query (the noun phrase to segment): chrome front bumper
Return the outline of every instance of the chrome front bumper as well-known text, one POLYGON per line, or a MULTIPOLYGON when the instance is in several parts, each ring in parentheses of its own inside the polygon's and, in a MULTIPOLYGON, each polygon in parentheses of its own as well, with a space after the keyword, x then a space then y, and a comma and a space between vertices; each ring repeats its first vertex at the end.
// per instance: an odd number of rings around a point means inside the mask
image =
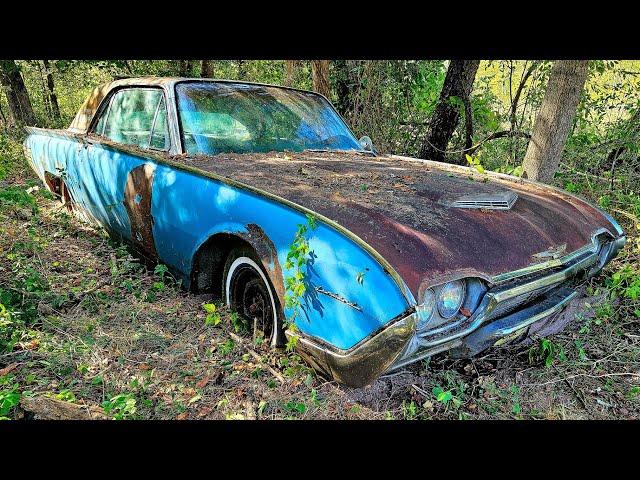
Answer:
POLYGON ((547 318, 563 309, 577 294, 570 286, 579 274, 591 276, 599 272, 617 253, 625 244, 625 237, 621 236, 616 239, 602 244, 594 242, 594 248, 586 249, 578 255, 573 254, 567 263, 558 263, 551 271, 539 272, 515 279, 510 278, 486 292, 480 304, 472 316, 445 328, 422 331, 416 331, 417 318, 413 310, 401 317, 390 322, 387 326, 348 350, 340 350, 315 340, 287 331, 287 336, 298 336, 298 341, 296 350, 311 366, 346 385, 360 387, 369 384, 382 374, 390 372, 440 352, 450 350, 457 356, 472 356, 493 345, 503 343, 521 335, 528 327, 547 318))
MULTIPOLYGON (((296 350, 315 369, 323 372, 337 381, 344 384, 355 387, 365 386, 370 383, 391 367, 415 333, 416 327, 416 316, 414 312, 392 322, 376 334, 364 340, 354 347, 348 350, 339 350, 304 337, 299 335, 296 350)), ((288 332, 287 336, 294 335, 288 332)))

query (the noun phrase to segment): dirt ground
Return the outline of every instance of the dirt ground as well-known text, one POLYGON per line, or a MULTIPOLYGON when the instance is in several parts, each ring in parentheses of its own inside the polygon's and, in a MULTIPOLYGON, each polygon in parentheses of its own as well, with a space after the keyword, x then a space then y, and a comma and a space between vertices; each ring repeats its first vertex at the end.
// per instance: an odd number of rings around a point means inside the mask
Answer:
POLYGON ((453 360, 444 353, 360 389, 345 388, 317 376, 297 355, 268 349, 235 332, 232 316, 212 296, 187 294, 161 267, 148 266, 104 234, 77 221, 42 189, 30 188, 38 182, 21 179, 1 186, 31 192, 17 200, 0 196, 0 303, 12 304, 12 315, 4 314, 5 344, 12 344, 0 352, 0 409, 7 406, 7 419, 58 418, 50 412, 57 407, 66 417, 133 419, 593 419, 640 418, 640 351, 639 318, 628 314, 619 300, 611 300, 603 278, 611 274, 611 266, 602 278, 591 280, 583 286, 586 295, 563 314, 571 317, 564 333, 523 346, 495 348, 472 360, 453 360))

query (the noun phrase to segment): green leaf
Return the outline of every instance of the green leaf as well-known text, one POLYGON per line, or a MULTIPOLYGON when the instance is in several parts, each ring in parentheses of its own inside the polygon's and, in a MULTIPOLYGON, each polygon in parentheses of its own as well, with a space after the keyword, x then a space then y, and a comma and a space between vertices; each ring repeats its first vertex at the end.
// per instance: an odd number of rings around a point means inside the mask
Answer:
POLYGON ((216 326, 220 324, 222 320, 220 313, 216 312, 212 313, 210 313, 205 319, 205 325, 211 325, 216 326))
POLYGON ((18 392, 14 391, 9 392, 0 392, 0 416, 4 416, 8 414, 10 410, 18 404, 22 395, 18 392))
POLYGON ((438 401, 442 403, 447 404, 453 397, 453 396, 452 392, 448 390, 446 391, 442 388, 438 386, 437 386, 432 389, 432 392, 435 396, 438 401))
POLYGON ((215 304, 211 303, 207 303, 209 304, 203 304, 204 311, 210 314, 214 314, 212 313, 216 312, 216 308, 215 304))
POLYGON ((451 400, 453 396, 451 391, 443 391, 445 392, 441 392, 437 397, 437 400, 441 402, 446 403, 451 400))

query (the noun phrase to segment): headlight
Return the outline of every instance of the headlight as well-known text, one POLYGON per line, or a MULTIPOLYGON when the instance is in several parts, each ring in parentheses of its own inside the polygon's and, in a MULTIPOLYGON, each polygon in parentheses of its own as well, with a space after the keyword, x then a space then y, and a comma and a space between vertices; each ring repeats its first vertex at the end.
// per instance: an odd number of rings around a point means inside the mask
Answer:
POLYGON ((452 318, 459 310, 463 302, 465 290, 464 284, 461 280, 457 280, 444 284, 440 290, 437 301, 437 307, 440 314, 443 318, 448 319, 452 318))
POLYGON ((428 289, 425 293, 422 303, 416 307, 416 311, 418 316, 417 325, 417 329, 423 329, 427 325, 429 321, 432 317, 435 309, 435 294, 432 289, 428 289))

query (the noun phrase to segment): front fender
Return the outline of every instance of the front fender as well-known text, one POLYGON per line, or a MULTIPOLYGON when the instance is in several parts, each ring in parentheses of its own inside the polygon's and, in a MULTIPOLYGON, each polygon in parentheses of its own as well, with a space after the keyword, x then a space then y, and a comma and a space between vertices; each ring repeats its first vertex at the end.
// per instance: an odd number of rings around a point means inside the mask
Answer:
POLYGON ((331 220, 298 205, 254 188, 211 173, 192 169, 178 163, 153 157, 159 164, 155 171, 153 202, 154 236, 158 252, 165 262, 187 275, 191 270, 193 255, 206 240, 217 233, 233 232, 252 244, 260 256, 283 305, 287 277, 294 275, 295 270, 284 268, 299 225, 307 223, 307 214, 315 215, 317 227, 306 234, 314 256, 305 279, 307 286, 300 308, 284 308, 285 317, 296 324, 300 333, 310 339, 324 342, 340 349, 349 349, 413 307, 415 302, 406 285, 373 249, 353 234, 331 220))

